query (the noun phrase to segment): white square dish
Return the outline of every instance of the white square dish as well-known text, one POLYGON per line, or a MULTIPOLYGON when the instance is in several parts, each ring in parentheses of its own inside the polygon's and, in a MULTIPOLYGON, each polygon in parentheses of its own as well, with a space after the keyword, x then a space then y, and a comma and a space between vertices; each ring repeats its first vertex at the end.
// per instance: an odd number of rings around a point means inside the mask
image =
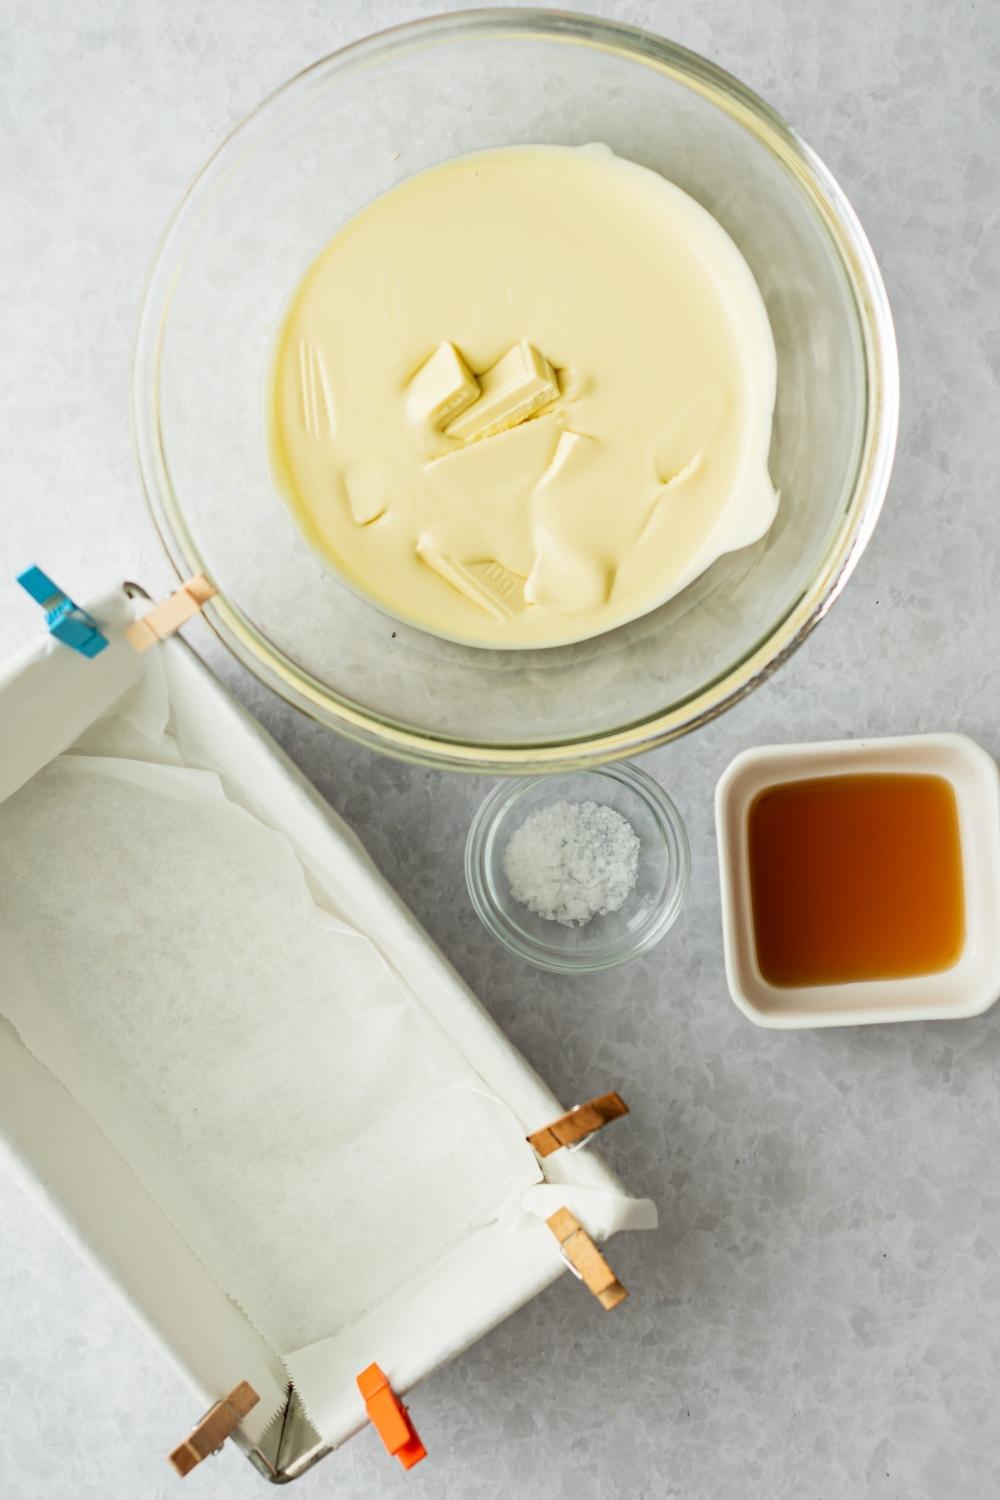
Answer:
POLYGON ((727 982, 735 1004, 755 1025, 781 1029, 972 1017, 986 1011, 1000 995, 1000 773, 993 759, 969 737, 947 733, 893 738, 762 747, 742 752, 721 776, 716 789, 716 818, 727 982), (837 774, 933 774, 947 780, 954 791, 958 811, 965 895, 966 933, 959 961, 944 971, 912 977, 797 987, 778 987, 764 979, 757 961, 749 878, 748 817, 753 800, 764 788, 837 774))

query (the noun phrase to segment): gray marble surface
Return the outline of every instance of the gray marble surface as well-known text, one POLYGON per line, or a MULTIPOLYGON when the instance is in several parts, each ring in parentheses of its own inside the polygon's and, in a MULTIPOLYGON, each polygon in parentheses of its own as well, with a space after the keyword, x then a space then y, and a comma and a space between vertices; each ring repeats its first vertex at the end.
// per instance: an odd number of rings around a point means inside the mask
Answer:
MULTIPOLYGON (((986 0, 627 0, 577 4, 670 34, 735 71, 793 121, 839 175, 881 258, 897 320, 904 380, 903 426, 894 482, 874 544, 832 616, 773 681, 713 726, 643 762, 673 793, 689 825, 695 866, 689 901, 674 932, 648 957, 609 976, 570 981, 538 973, 500 952, 477 923, 464 892, 459 849, 484 783, 404 768, 343 744, 267 695, 197 629, 190 637, 361 835, 380 865, 514 1041, 567 1102, 621 1084, 635 1111, 601 1149, 631 1185, 659 1201, 662 1230, 617 1240, 613 1259, 634 1295, 609 1321, 568 1277, 415 1392, 411 1405, 433 1457, 404 1481, 366 1433, 299 1483, 300 1496, 436 1495, 591 1500, 612 1494, 668 1500, 977 1500, 1000 1487, 1000 1122, 1000 1011, 969 1022, 780 1035, 754 1030, 728 1001, 723 974, 711 799, 715 779, 737 749, 772 740, 958 728, 1000 753, 997 482, 1000 349, 1000 8, 986 0)), ((171 582, 133 473, 127 418, 128 351, 139 288, 161 226, 186 180, 236 119, 288 75, 349 38, 429 9, 406 0, 335 4, 320 0, 0 0, 0 574, 36 559, 82 598, 131 575, 158 591, 171 582)), ((0 1494, 7 1500, 152 1500, 178 1491, 163 1456, 195 1416, 190 1396, 119 1305, 11 1184, 0 1180, 0 1494)), ((263 1483, 232 1450, 184 1481, 188 1496, 260 1496, 263 1483)), ((4 655, 39 628, 35 609, 9 582, 0 588, 0 639, 4 655)))

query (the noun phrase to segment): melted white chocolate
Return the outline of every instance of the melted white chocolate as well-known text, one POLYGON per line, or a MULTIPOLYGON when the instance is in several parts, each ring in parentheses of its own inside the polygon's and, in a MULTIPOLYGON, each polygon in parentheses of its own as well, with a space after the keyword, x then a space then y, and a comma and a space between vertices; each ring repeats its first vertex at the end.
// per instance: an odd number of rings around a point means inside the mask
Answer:
POLYGON ((375 200, 339 230, 311 264, 295 291, 276 340, 268 397, 269 446, 277 484, 310 545, 345 581, 390 613, 431 632, 475 645, 509 647, 556 645, 589 637, 647 612, 680 590, 724 552, 757 540, 773 521, 778 499, 766 471, 777 376, 774 343, 762 298, 746 262, 716 220, 678 187, 601 147, 527 146, 481 152, 420 173, 375 200))

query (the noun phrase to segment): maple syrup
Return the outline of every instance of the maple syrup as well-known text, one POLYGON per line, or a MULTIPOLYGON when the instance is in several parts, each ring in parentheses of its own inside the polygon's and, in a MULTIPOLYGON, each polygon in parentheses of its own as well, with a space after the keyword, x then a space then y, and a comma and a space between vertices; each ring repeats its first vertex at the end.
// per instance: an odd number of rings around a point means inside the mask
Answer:
POLYGON ((965 936, 965 905, 959 820, 954 790, 945 778, 924 774, 877 773, 831 776, 776 785, 759 792, 749 810, 748 835, 750 887, 758 964, 765 981, 777 987, 794 987, 910 977, 949 969, 960 958, 965 936))

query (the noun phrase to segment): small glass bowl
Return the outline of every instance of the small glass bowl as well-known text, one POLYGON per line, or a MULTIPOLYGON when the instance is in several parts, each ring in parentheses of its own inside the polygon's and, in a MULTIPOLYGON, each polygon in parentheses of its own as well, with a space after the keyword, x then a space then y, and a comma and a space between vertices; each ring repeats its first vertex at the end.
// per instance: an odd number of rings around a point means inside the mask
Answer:
POLYGON ((662 938, 678 916, 689 878, 690 856, 685 826, 673 802, 648 774, 628 762, 607 767, 500 784, 481 804, 469 830, 465 854, 466 883, 475 909, 486 928, 511 952, 541 968, 558 973, 587 973, 614 967, 648 950, 662 938), (640 840, 637 882, 620 910, 596 916, 580 928, 541 918, 513 898, 502 864, 509 838, 531 813, 555 802, 587 800, 612 807, 629 821, 640 840))

